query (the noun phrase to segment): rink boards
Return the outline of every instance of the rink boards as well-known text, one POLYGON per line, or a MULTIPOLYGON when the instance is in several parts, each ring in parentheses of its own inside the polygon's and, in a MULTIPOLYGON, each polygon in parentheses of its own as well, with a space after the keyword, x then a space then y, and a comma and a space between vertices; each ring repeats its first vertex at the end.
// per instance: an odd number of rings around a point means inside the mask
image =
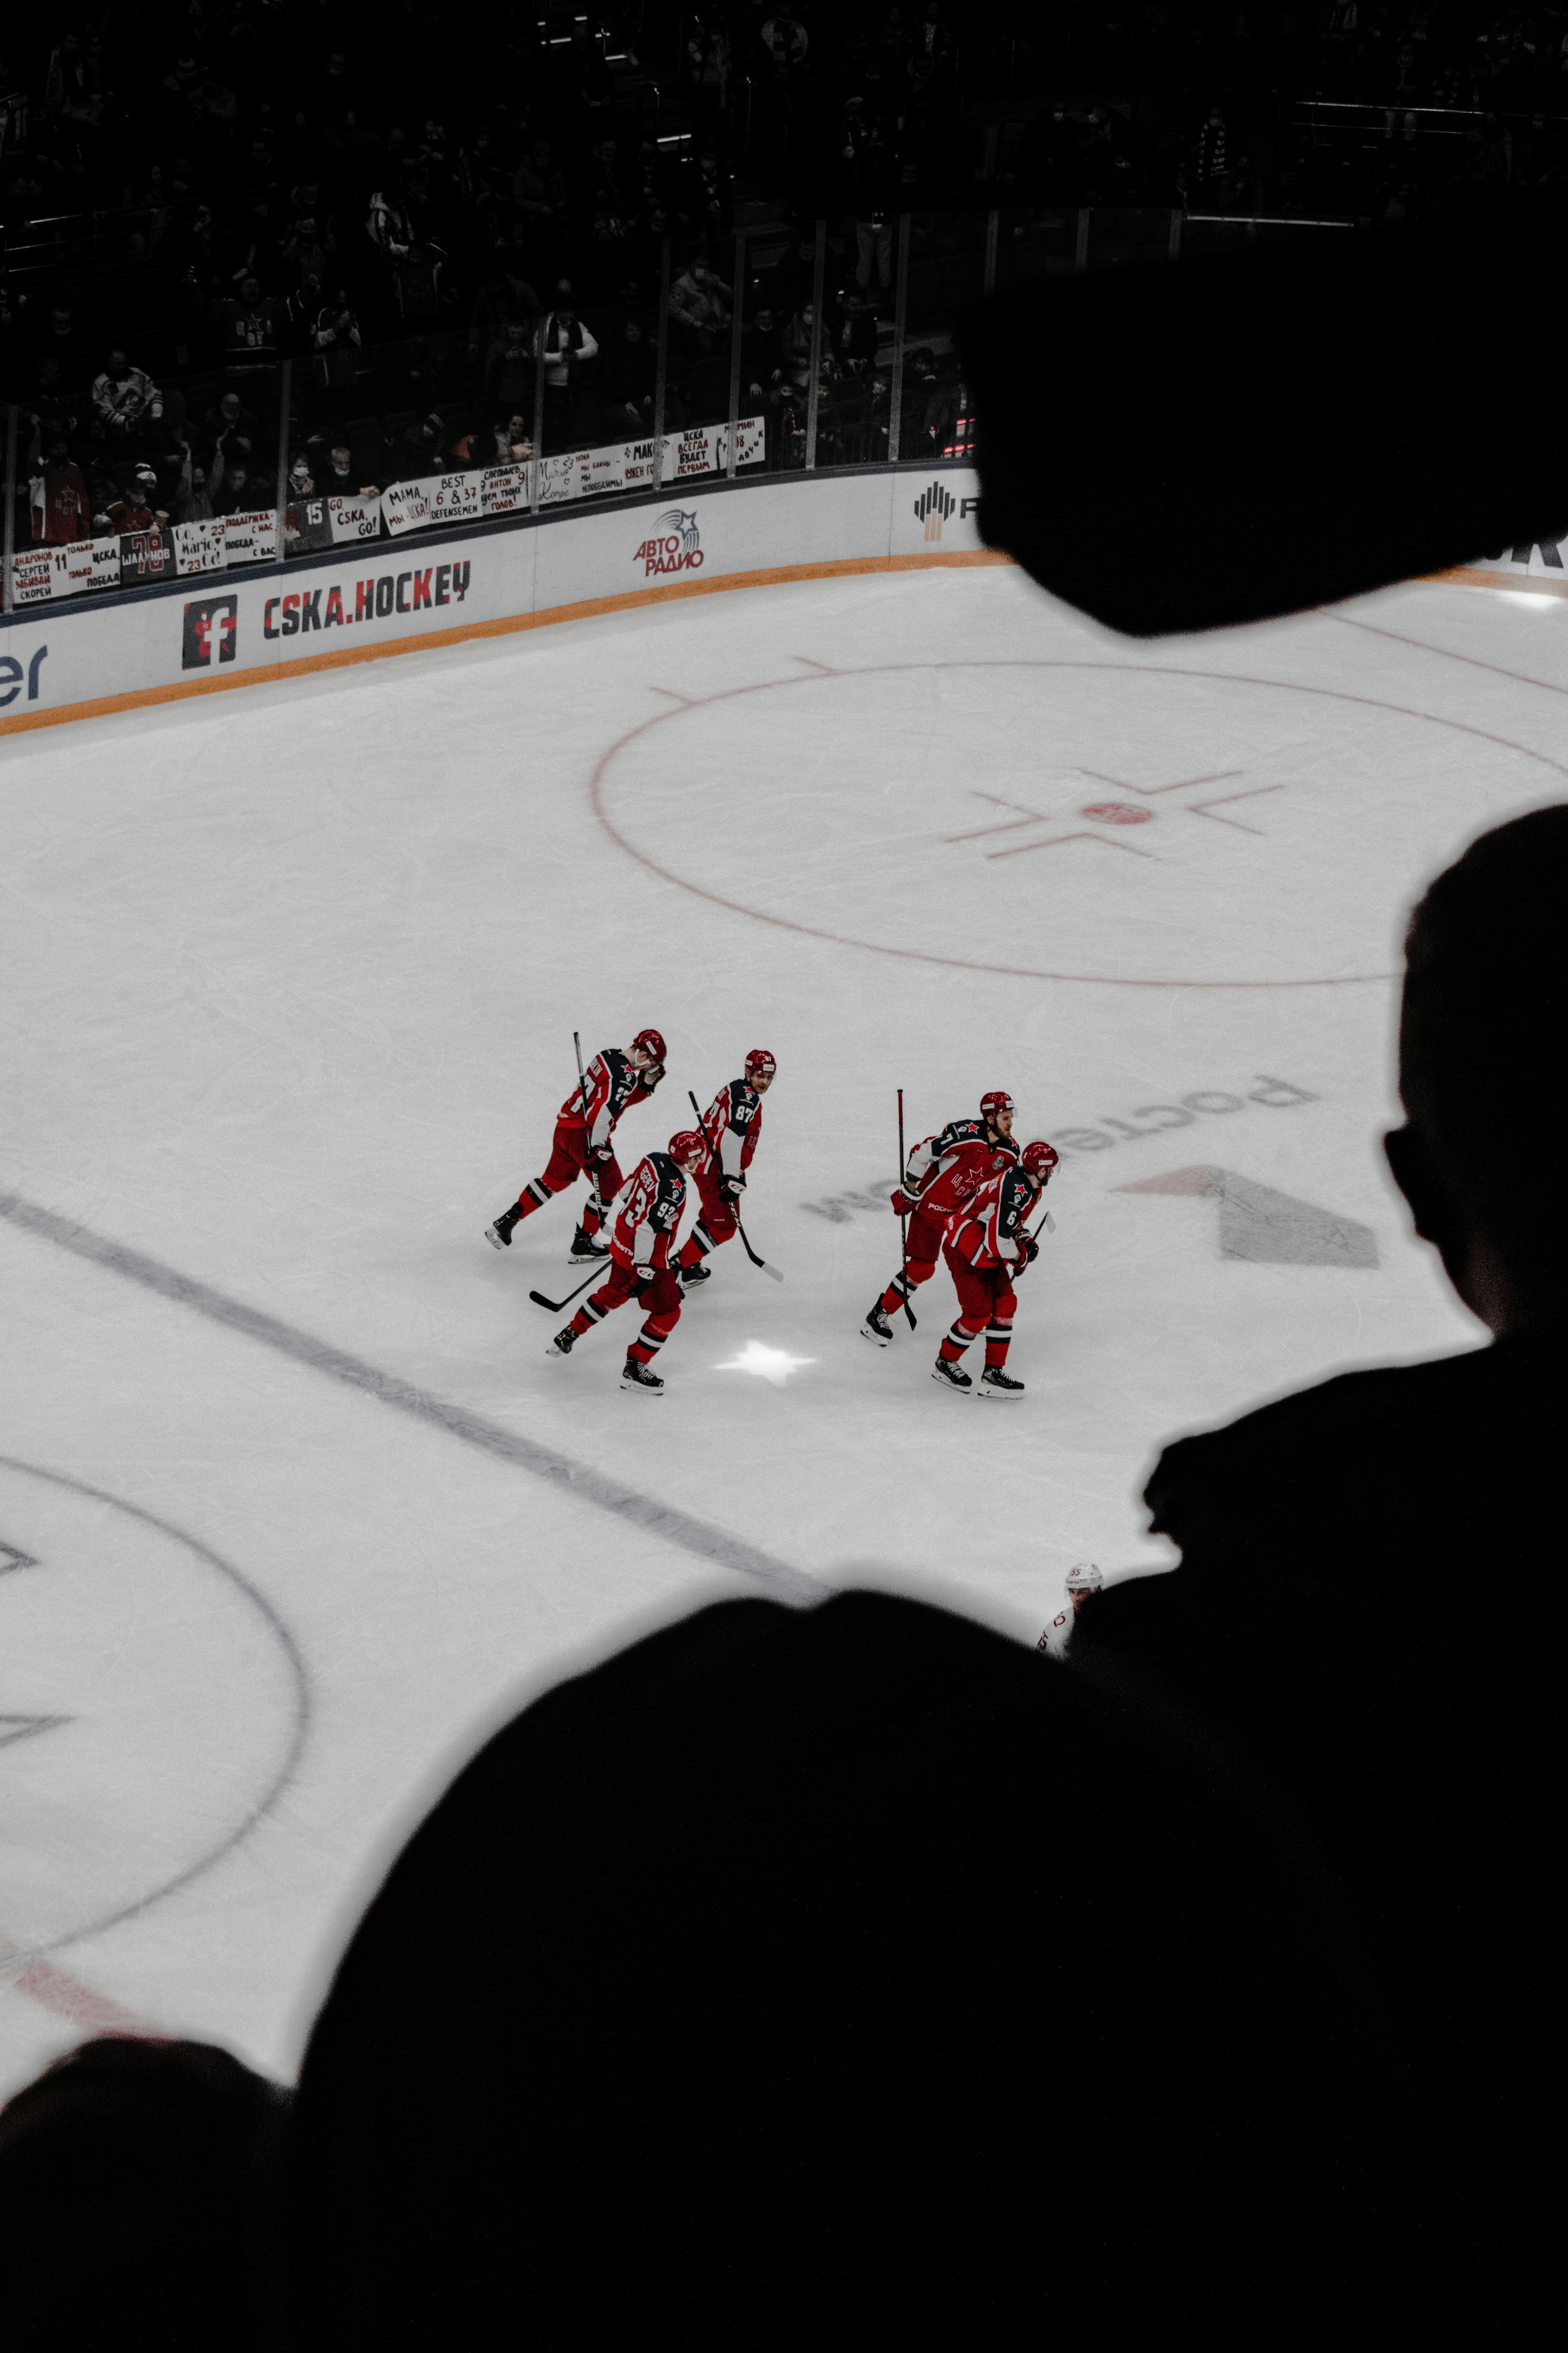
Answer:
POLYGON ((700 488, 685 485, 590 512, 551 513, 426 537, 341 546, 289 564, 133 590, 88 607, 34 607, 6 617, 0 631, 0 734, 718 589, 931 565, 1004 563, 980 543, 977 476, 969 465, 806 474, 700 488))

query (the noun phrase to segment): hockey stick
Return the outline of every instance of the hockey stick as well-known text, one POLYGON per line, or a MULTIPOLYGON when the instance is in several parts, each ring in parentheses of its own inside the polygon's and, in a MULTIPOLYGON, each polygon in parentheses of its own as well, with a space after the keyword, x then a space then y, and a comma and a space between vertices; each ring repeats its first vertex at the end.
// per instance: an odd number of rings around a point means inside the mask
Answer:
MULTIPOLYGON (((903 1307, 911 1333, 916 1329, 916 1318, 910 1303, 908 1276, 906 1209, 900 1207, 900 1258, 903 1290, 903 1307)), ((900 1185, 902 1188, 905 1173, 903 1103, 903 1089, 897 1090, 898 1113, 900 1185)))
POLYGON ((552 1313, 558 1313, 593 1282, 598 1280, 606 1271, 602 1261, 580 1284, 561 1302, 555 1303, 535 1290, 531 1290, 528 1295, 531 1301, 552 1313))
MULTIPOLYGON (((750 1261, 781 1285, 784 1280, 782 1271, 758 1255, 752 1247, 740 1219, 737 1207, 736 1213, 736 1224, 740 1238, 750 1261)), ((702 1122, 702 1116, 693 1092, 689 1089, 689 1096, 697 1122, 698 1133, 703 1135, 706 1143, 706 1133, 702 1122)), ((717 1156, 712 1145, 709 1145, 709 1162, 712 1162, 717 1156)))

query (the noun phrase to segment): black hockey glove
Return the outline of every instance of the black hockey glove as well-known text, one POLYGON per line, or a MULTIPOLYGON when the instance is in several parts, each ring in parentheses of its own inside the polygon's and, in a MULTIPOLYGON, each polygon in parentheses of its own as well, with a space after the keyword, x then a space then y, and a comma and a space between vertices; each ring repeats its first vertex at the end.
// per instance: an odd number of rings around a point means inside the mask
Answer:
POLYGON ((645 1092, 651 1093, 667 1074, 663 1065, 654 1065, 640 1073, 641 1083, 645 1092))
POLYGON ((601 1167, 607 1165, 614 1157, 613 1149, 609 1145, 590 1145, 585 1147, 585 1160, 589 1165, 601 1167))
POLYGON ((1020 1267, 1032 1263, 1039 1253, 1039 1244, 1032 1235, 1026 1234, 1020 1237, 1020 1267))
POLYGON ((739 1175, 728 1175, 721 1179, 719 1188, 723 1198, 731 1202, 738 1201, 746 1185, 745 1176, 739 1175))
POLYGON ((639 1285, 647 1285, 655 1281, 658 1271, 652 1265, 634 1264, 633 1271, 635 1278, 639 1285))

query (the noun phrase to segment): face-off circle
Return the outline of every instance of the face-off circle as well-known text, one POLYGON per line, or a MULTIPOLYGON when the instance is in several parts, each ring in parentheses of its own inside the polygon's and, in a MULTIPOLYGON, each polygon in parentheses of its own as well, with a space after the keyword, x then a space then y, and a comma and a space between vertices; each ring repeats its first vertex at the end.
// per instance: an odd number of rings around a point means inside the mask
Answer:
POLYGON ((1437 714, 1321 686, 1155 664, 1005 659, 805 669, 799 674, 673 703, 620 738, 598 760, 589 786, 595 816, 616 844, 661 879, 769 925, 891 957, 1016 976, 1140 987, 1274 988, 1385 982, 1393 976, 1404 913, 1427 879, 1479 829, 1562 791, 1566 767, 1526 745, 1437 714))
POLYGON ((249 1579, 200 1540, 133 1504, 61 1474, 0 1456, 0 1930, 22 1950, 45 1955, 149 1909, 230 1853, 271 1808, 297 1768, 309 1727, 309 1694, 302 1656, 286 1624, 249 1579))

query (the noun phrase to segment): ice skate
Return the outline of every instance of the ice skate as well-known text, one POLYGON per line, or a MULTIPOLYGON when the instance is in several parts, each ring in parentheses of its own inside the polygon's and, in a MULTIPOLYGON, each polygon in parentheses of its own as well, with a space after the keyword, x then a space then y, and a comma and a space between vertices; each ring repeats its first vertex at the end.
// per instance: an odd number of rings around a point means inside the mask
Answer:
POLYGON ((519 1220, 519 1211, 514 1207, 502 1212, 485 1230, 485 1238, 498 1250, 510 1248, 513 1228, 519 1220))
POLYGON ((569 1324, 555 1335, 546 1350, 547 1358, 553 1360, 568 1356, 578 1335, 569 1324))
POLYGON ((977 1395, 991 1398, 1012 1398, 1020 1396, 1024 1393, 1026 1386, 1022 1381, 1010 1377, 1003 1367, 986 1367, 980 1379, 977 1395))
POLYGON ((608 1246, 587 1233, 586 1229, 579 1225, 576 1229, 568 1262, 573 1265, 587 1265, 607 1259, 609 1255, 608 1246))
POLYGON ((690 1292, 711 1279, 711 1269, 700 1262, 689 1267, 680 1267, 679 1275, 683 1292, 690 1292))
POLYGON ((637 1360, 628 1356, 624 1366, 621 1382, 622 1388, 639 1391, 653 1396, 663 1395, 665 1386, 663 1380, 637 1360))
POLYGON ((939 1356, 933 1366, 932 1379, 961 1395, 973 1395, 973 1385, 970 1377, 956 1365, 939 1356))
POLYGON ((860 1328, 861 1335, 879 1346, 889 1345, 893 1335, 891 1328, 879 1299, 868 1312, 860 1328))

